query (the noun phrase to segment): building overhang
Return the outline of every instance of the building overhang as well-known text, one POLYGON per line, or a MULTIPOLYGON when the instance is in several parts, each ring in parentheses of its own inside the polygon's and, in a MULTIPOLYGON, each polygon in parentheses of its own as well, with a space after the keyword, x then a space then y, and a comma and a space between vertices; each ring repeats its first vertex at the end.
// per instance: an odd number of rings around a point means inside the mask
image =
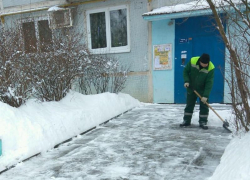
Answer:
MULTIPOLYGON (((212 13, 212 9, 211 11, 209 4, 204 0, 200 0, 202 1, 194 1, 187 3, 183 4, 179 4, 172 6, 167 6, 158 8, 146 13, 142 15, 144 20, 149 21, 154 21, 168 19, 173 19, 189 17, 200 16, 207 15, 211 15, 212 13)), ((237 11, 235 9, 242 11, 246 10, 246 5, 244 4, 240 1, 235 2, 235 7, 233 7, 227 3, 226 3, 222 1, 219 1, 214 4, 218 13, 229 13, 237 11)))
POLYGON ((167 13, 157 14, 147 15, 143 15, 143 19, 147 21, 153 21, 169 19, 173 19, 189 17, 199 16, 206 15, 211 15, 212 13, 213 12, 209 9, 204 9, 202 10, 189 11, 181 12, 167 13))

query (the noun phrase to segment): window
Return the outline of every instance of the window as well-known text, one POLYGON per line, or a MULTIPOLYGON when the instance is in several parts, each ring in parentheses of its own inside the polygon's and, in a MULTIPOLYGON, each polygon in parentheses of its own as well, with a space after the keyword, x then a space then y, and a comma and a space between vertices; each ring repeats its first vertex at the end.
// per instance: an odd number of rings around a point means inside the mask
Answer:
POLYGON ((24 49, 26 53, 44 52, 48 52, 52 50, 52 32, 49 26, 48 20, 39 20, 37 21, 23 22, 22 25, 23 35, 24 45, 24 49))
POLYGON ((102 13, 96 13, 90 14, 90 24, 91 42, 91 49, 105 48, 107 47, 106 32, 106 25, 105 16, 105 12, 100 12, 102 13))
POLYGON ((41 52, 47 52, 51 51, 52 47, 52 32, 50 28, 49 27, 48 20, 41 20, 43 21, 38 21, 38 32, 40 43, 40 48, 41 52))
POLYGON ((35 26, 34 22, 26 22, 28 23, 23 23, 22 26, 23 29, 24 43, 25 52, 29 53, 36 52, 37 50, 37 42, 35 30, 35 26))
POLYGON ((129 29, 128 8, 125 4, 124 6, 119 6, 100 9, 95 10, 87 11, 88 35, 89 49, 94 53, 107 53, 126 52, 130 52, 129 35, 129 29))

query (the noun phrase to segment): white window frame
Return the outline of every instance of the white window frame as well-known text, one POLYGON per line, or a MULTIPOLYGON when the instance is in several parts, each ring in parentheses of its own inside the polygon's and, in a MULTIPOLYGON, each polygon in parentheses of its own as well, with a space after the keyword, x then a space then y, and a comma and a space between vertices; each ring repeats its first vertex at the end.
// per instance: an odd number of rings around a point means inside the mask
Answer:
MULTIPOLYGON (((33 18, 21 19, 20 22, 20 26, 22 30, 21 36, 23 41, 23 43, 25 43, 24 41, 23 32, 22 25, 23 23, 34 22, 35 28, 35 33, 37 41, 37 51, 34 53, 40 53, 41 51, 41 45, 40 38, 38 30, 38 21, 47 20, 49 24, 49 20, 48 16, 40 16, 42 17, 33 18)), ((23 45, 23 51, 25 51, 25 47, 23 45)), ((53 35, 52 37, 52 42, 53 40, 53 35)), ((28 54, 30 54, 29 52, 28 54)))
POLYGON ((88 47, 91 53, 96 54, 113 53, 130 52, 130 26, 129 21, 130 23, 129 14, 129 6, 127 5, 122 5, 118 6, 108 7, 96 9, 86 11, 87 23, 87 33, 88 43, 88 47), (111 37, 110 18, 110 11, 114 10, 118 10, 119 9, 126 9, 127 11, 127 44, 126 46, 116 47, 111 47, 111 37), (100 12, 105 12, 106 30, 106 35, 107 47, 105 48, 92 49, 91 33, 90 24, 90 14, 94 13, 98 13, 100 12))

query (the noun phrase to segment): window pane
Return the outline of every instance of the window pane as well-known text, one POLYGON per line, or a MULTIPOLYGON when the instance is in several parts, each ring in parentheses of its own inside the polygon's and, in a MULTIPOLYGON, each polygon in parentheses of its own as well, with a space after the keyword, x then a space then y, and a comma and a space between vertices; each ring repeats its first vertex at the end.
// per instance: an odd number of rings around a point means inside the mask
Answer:
POLYGON ((42 52, 48 52, 52 50, 52 32, 50 28, 49 27, 48 20, 43 20, 38 22, 38 29, 40 41, 40 48, 42 52))
POLYGON ((25 52, 28 53, 36 52, 37 50, 37 41, 35 31, 35 26, 34 22, 26 22, 28 23, 23 23, 22 26, 23 30, 24 44, 25 52))
POLYGON ((126 46, 127 44, 127 10, 125 9, 118 9, 120 10, 116 10, 110 11, 110 15, 111 31, 111 46, 113 47, 126 46))
POLYGON ((90 21, 91 35, 92 49, 103 48, 107 47, 106 34, 106 27, 105 16, 105 12, 100 12, 102 13, 96 13, 90 14, 90 21))

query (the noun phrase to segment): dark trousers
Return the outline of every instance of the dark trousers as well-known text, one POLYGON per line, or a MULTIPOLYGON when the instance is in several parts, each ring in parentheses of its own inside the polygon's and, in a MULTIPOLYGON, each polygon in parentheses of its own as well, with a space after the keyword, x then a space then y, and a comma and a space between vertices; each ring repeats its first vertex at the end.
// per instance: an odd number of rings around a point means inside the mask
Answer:
MULTIPOLYGON (((196 94, 194 92, 190 93, 188 91, 187 96, 186 106, 184 112, 184 118, 183 116, 184 121, 188 121, 186 122, 191 123, 191 119, 192 119, 193 112, 197 98, 196 94)), ((199 119, 199 123, 207 123, 208 113, 209 115, 209 109, 207 105, 200 101, 200 106, 199 119)))

